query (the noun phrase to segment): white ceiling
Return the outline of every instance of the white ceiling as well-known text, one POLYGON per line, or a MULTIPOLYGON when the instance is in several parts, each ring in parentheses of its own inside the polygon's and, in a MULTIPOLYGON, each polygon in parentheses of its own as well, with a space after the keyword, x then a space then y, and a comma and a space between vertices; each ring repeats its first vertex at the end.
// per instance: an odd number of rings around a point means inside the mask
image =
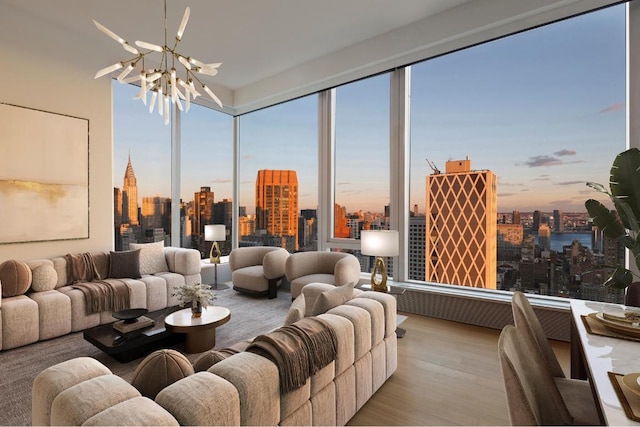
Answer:
MULTIPOLYGON (((335 77, 342 74, 342 82, 362 63, 368 66, 376 62, 395 58, 410 51, 409 46, 427 46, 426 35, 425 22, 436 31, 439 23, 446 28, 439 29, 441 39, 451 38, 450 34, 464 35, 467 28, 455 28, 461 17, 467 20, 479 19, 483 13, 494 15, 496 20, 503 25, 505 9, 512 20, 543 12, 547 9, 580 3, 601 4, 609 0, 248 0, 167 0, 167 21, 170 46, 186 6, 191 7, 191 15, 178 51, 207 63, 222 62, 217 76, 204 79, 222 99, 226 110, 233 113, 251 110, 295 95, 282 93, 294 87, 305 87, 307 92, 335 83, 335 77), (457 21, 443 19, 449 15, 457 15, 457 21)), ((0 0, 3 13, 12 9, 47 22, 49 26, 60 27, 74 36, 78 56, 100 68, 130 57, 118 44, 96 29, 92 21, 96 20, 132 44, 138 40, 164 45, 163 0, 0 0)))

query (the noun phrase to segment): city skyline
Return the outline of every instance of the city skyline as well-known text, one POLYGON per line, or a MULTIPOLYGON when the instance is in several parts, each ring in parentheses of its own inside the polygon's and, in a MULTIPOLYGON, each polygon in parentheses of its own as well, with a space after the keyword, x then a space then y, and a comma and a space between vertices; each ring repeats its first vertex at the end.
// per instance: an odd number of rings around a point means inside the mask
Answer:
MULTIPOLYGON (((442 169, 446 161, 470 157, 473 170, 491 170, 497 175, 498 211, 547 211, 584 212, 584 200, 602 197, 584 185, 588 180, 607 184, 609 168, 616 154, 625 149, 624 5, 613 7, 453 53, 413 66, 411 103, 411 207, 418 203, 420 212, 424 212, 425 178, 431 173, 426 158, 442 169)), ((298 171, 300 209, 317 209, 317 96, 307 97, 241 116, 240 205, 255 213, 252 178, 259 169, 289 169, 298 171)), ((336 150, 342 157, 339 161, 357 165, 353 172, 336 184, 336 202, 346 206, 348 212, 362 211, 381 212, 388 203, 387 183, 378 179, 388 177, 388 151, 369 150, 371 135, 388 140, 388 123, 377 127, 370 122, 381 121, 379 112, 367 116, 368 104, 389 102, 373 95, 387 92, 388 77, 383 75, 338 88, 337 102, 362 106, 359 110, 347 108, 339 111, 338 123, 353 123, 354 129, 368 118, 367 133, 357 134, 348 127, 338 128, 337 145, 348 139, 349 150, 336 150)), ((170 127, 164 127, 158 115, 151 115, 131 99, 137 88, 114 84, 114 183, 120 182, 129 151, 136 166, 140 196, 170 196, 170 127)), ((181 194, 184 201, 202 186, 210 186, 217 200, 231 198, 232 166, 232 120, 230 116, 193 105, 191 111, 182 116, 182 161, 190 174, 182 179, 181 194)))

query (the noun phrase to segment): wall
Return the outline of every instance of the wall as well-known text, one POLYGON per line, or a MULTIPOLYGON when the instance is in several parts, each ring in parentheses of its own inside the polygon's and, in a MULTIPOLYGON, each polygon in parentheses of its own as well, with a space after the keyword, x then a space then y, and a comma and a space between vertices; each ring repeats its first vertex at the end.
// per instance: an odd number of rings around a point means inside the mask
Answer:
MULTIPOLYGON (((108 64, 84 63, 82 49, 74 42, 79 38, 45 21, 27 15, 3 3, 0 15, 0 55, 2 62, 0 69, 0 102, 89 119, 89 202, 90 206, 89 227, 89 239, 19 244, 0 244, 0 262, 9 259, 25 259, 48 258, 74 252, 111 250, 113 241, 112 220, 113 212, 111 83, 108 78, 93 80, 96 70, 108 64)), ((23 212, 35 221, 47 221, 46 212, 23 212)), ((0 131, 0 157, 2 154, 2 136, 0 131)))

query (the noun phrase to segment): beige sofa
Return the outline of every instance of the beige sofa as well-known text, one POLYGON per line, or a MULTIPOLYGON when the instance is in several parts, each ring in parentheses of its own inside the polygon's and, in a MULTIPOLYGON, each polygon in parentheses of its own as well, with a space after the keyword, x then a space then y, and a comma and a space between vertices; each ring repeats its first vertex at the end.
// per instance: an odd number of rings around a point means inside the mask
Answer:
MULTIPOLYGON (((24 262, 15 260, 5 261, 2 265, 10 263, 9 274, 5 273, 0 286, 0 293, 4 295, 0 300, 0 350, 5 350, 52 338, 114 321, 110 311, 88 314, 83 293, 69 284, 66 257, 58 258, 34 260, 24 262), (11 288, 12 292, 7 292, 11 288)), ((139 264, 140 278, 118 278, 126 284, 129 290, 129 307, 134 308, 147 308, 150 312, 170 306, 178 305, 178 300, 171 295, 174 288, 183 284, 200 282, 200 255, 197 250, 171 247, 165 247, 159 242, 159 248, 157 244, 139 245, 140 253, 139 264), (160 256, 153 258, 153 253, 160 256), (161 261, 159 267, 157 261, 161 261)), ((92 254, 96 267, 102 278, 109 277, 111 252, 97 252, 92 254)))
POLYGON ((358 259, 351 254, 339 252, 317 251, 308 251, 291 254, 287 259, 285 265, 285 275, 291 286, 291 296, 293 300, 300 294, 303 287, 310 283, 316 282, 331 284, 335 286, 341 286, 349 284, 357 285, 360 276, 361 268, 358 259))
MULTIPOLYGON (((310 377, 302 387, 280 395, 278 367, 268 359, 251 352, 241 352, 225 358, 204 371, 191 374, 163 388, 153 400, 142 396, 135 387, 116 375, 93 358, 79 358, 70 360, 44 370, 35 378, 32 396, 32 425, 295 425, 345 425, 350 419, 397 369, 396 302, 391 295, 375 292, 362 292, 355 290, 356 297, 317 316, 330 324, 337 336, 337 352, 334 360, 310 377)), ((322 292, 335 286, 315 284, 305 291, 305 303, 313 305, 310 299, 321 298, 322 292)))

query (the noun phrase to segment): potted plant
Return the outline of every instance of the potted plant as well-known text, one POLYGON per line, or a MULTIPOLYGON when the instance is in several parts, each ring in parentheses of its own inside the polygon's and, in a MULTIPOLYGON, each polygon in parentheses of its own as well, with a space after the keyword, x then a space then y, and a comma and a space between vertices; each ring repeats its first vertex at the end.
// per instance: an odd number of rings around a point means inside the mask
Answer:
MULTIPOLYGON (((626 248, 630 250, 638 268, 640 268, 640 152, 637 148, 632 148, 617 155, 610 170, 610 192, 603 185, 587 181, 587 185, 600 192, 607 194, 614 204, 615 213, 598 201, 590 199, 585 202, 585 206, 594 223, 603 233, 607 238, 619 239, 626 248)), ((618 265, 604 285, 623 290, 633 282, 634 274, 623 266, 618 265)))
POLYGON ((196 283, 194 284, 187 284, 179 286, 172 295, 177 297, 180 302, 179 305, 182 307, 190 303, 193 317, 200 317, 203 310, 215 300, 215 293, 211 290, 211 286, 204 284, 196 283))

